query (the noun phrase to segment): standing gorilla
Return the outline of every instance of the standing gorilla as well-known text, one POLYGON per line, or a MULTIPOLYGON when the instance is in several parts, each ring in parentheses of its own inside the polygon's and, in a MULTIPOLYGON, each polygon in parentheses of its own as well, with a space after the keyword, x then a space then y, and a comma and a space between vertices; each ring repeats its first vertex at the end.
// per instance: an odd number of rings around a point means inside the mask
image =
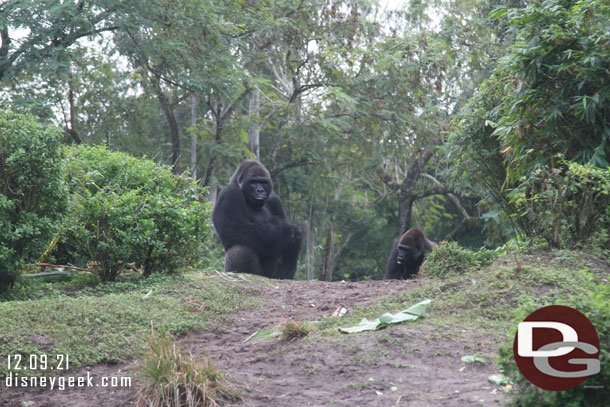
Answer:
POLYGON ((422 231, 418 229, 410 229, 394 242, 393 248, 388 259, 384 279, 406 279, 418 273, 420 265, 423 263, 425 253, 430 251, 439 245, 427 239, 422 231))
POLYGON ((212 215, 212 220, 225 250, 225 271, 256 274, 279 279, 292 279, 295 272, 302 236, 300 227, 286 222, 283 207, 280 199, 272 190, 272 184, 269 172, 260 162, 253 160, 245 160, 240 164, 231 178, 228 186, 222 189, 218 196, 212 215))

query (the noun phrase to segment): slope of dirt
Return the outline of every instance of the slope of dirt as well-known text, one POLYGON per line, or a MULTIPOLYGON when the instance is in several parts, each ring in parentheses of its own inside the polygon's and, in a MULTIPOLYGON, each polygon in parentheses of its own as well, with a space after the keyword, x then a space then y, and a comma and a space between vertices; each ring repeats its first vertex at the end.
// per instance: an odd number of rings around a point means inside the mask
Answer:
MULTIPOLYGON (((462 369, 461 356, 476 352, 492 360, 496 352, 496 344, 476 332, 458 329, 459 334, 439 332, 424 320, 400 325, 379 331, 350 335, 323 336, 314 334, 311 338, 289 342, 274 339, 255 342, 244 342, 255 330, 277 328, 286 320, 315 321, 330 316, 341 305, 349 310, 356 306, 369 304, 390 293, 408 290, 424 282, 366 281, 354 283, 340 283, 289 281, 271 281, 262 286, 235 287, 251 291, 263 301, 263 308, 238 311, 230 323, 212 331, 192 332, 183 339, 183 346, 195 355, 209 354, 227 372, 243 393, 243 401, 230 405, 279 407, 288 406, 479 406, 500 405, 504 399, 502 392, 486 380, 488 376, 498 372, 492 365, 469 365, 462 369)), ((38 406, 61 407, 96 406, 130 406, 143 380, 133 377, 131 387, 101 387, 101 378, 131 375, 127 372, 136 362, 123 365, 103 365, 69 371, 65 375, 82 376, 91 375, 93 387, 59 389, 1 388, 0 406, 38 406)))

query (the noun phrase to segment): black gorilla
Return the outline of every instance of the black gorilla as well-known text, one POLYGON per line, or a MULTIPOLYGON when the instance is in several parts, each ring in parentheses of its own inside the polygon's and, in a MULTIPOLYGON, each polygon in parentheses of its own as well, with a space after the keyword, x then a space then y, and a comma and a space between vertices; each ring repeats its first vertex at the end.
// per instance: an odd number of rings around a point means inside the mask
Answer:
POLYGON ((395 240, 393 248, 388 259, 384 279, 405 279, 418 273, 420 265, 423 263, 425 253, 430 251, 439 245, 427 239, 421 230, 413 228, 404 233, 400 238, 395 240))
POLYGON ((250 273, 278 279, 292 279, 295 272, 302 236, 300 227, 286 222, 283 207, 280 199, 272 190, 272 184, 269 172, 259 161, 245 160, 240 164, 230 180, 229 185, 222 189, 218 196, 212 215, 212 220, 225 250, 225 271, 250 273))

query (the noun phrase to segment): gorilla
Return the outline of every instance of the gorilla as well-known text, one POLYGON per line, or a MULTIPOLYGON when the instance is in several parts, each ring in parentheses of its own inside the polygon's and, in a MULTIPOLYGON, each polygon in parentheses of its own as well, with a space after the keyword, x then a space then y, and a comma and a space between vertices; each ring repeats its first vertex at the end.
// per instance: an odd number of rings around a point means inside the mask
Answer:
POLYGON ((406 279, 418 273, 420 265, 423 263, 425 253, 430 251, 439 245, 427 239, 422 231, 415 228, 410 229, 394 242, 393 248, 388 259, 384 279, 406 279))
POLYGON ((285 215, 281 200, 272 190, 272 184, 269 171, 259 162, 254 160, 244 160, 238 167, 232 176, 228 185, 220 191, 212 215, 212 221, 225 250, 225 271, 256 274, 271 278, 284 279, 292 279, 295 273, 302 237, 300 226, 286 222, 285 215))

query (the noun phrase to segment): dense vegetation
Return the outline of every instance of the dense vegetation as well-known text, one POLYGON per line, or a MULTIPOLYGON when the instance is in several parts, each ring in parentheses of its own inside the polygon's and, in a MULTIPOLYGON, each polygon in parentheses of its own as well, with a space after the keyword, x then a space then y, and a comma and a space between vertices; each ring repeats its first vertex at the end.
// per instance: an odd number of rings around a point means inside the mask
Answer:
POLYGON ((394 236, 412 226, 422 228, 433 241, 452 240, 473 248, 495 247, 518 235, 533 239, 544 238, 552 247, 566 247, 593 239, 603 246, 608 240, 608 157, 610 146, 608 59, 609 6, 603 1, 475 1, 427 2, 411 1, 387 9, 370 1, 279 1, 255 5, 238 1, 180 1, 56 3, 12 0, 1 6, 0 86, 3 105, 36 115, 44 125, 60 125, 66 143, 105 144, 108 148, 168 164, 176 175, 185 169, 213 199, 242 158, 258 157, 270 170, 290 218, 302 226, 307 237, 297 275, 301 278, 345 279, 380 278, 394 236), (547 218, 545 209, 551 201, 554 217, 547 218))
MULTIPOLYGON (((0 313, 8 340, 0 340, 0 352, 34 351, 38 345, 23 337, 14 315, 27 315, 36 332, 78 356, 80 365, 123 358, 142 349, 130 339, 142 336, 148 320, 177 323, 168 330, 176 335, 203 325, 190 317, 171 294, 178 286, 198 300, 229 296, 221 287, 201 294, 198 283, 175 276, 137 280, 136 276, 194 267, 222 268, 222 249, 214 238, 209 221, 211 204, 243 158, 257 158, 268 167, 289 219, 304 229, 297 279, 358 280, 381 278, 394 237, 411 227, 421 228, 431 240, 443 242, 423 266, 422 275, 436 281, 425 289, 437 294, 456 285, 471 293, 471 311, 483 316, 500 311, 486 307, 513 278, 521 284, 521 266, 488 268, 516 250, 577 250, 604 259, 610 252, 610 6, 606 0, 500 0, 404 1, 401 6, 385 8, 384 3, 370 0, 280 0, 269 2, 210 0, 61 1, 7 0, 0 5, 0 289, 3 300, 28 300, 0 313), (50 263, 92 273, 73 277, 82 293, 73 295, 35 281, 18 278, 50 263), (97 318, 93 310, 106 300, 109 309, 85 345, 69 342, 84 335, 68 315, 88 320, 97 318), (59 310, 54 323, 67 327, 63 334, 49 333, 38 316, 51 306, 59 310), (134 321, 107 338, 109 324, 126 312, 134 321), (154 289, 165 290, 154 307, 140 295, 154 289), (464 284, 486 269, 497 281, 484 276, 470 288, 464 284), (103 301, 99 290, 117 290, 117 295, 103 301), (140 319, 134 308, 151 314, 140 319), (95 285, 119 279, 115 286, 95 285)), ((554 287, 537 300, 531 286, 520 298, 508 297, 520 317, 558 298, 590 315, 607 344, 609 319, 607 279, 533 268, 526 278, 554 287), (566 289, 579 283, 588 289, 566 289)), ((597 395, 571 393, 546 396, 522 382, 516 405, 575 405, 600 402, 597 395)), ((495 315, 492 319, 505 329, 515 318, 495 315)), ((518 376, 505 351, 503 366, 518 381, 518 376)), ((446 299, 459 308, 463 297, 455 292, 446 299)), ((242 302, 232 296, 226 309, 242 302)), ((607 366, 609 354, 602 352, 602 365, 607 366)))
POLYGON ((53 128, 45 128, 38 124, 33 116, 19 115, 6 111, 0 111, 0 292, 11 286, 25 265, 27 261, 35 261, 41 256, 66 208, 66 202, 62 176, 62 164, 60 150, 60 132, 53 128))

